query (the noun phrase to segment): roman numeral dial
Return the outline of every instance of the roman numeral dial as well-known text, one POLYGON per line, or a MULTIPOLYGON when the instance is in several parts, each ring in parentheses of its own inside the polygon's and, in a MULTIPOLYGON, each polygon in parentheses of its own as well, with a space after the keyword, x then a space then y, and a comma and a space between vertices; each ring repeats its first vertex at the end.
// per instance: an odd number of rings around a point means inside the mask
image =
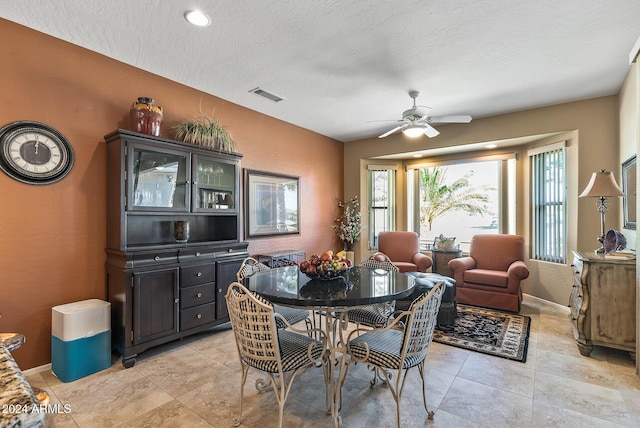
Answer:
POLYGON ((0 130, 0 142, 2 149, 0 160, 0 167, 9 175, 17 180, 31 184, 48 184, 60 180, 70 171, 73 163, 73 152, 69 143, 63 135, 49 126, 35 122, 20 121, 7 125, 0 130))

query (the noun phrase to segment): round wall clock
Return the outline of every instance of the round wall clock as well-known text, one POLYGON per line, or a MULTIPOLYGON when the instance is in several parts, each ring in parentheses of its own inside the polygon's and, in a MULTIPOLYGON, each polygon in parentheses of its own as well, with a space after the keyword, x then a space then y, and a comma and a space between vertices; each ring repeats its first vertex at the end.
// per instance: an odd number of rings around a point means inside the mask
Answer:
POLYGON ((30 121, 18 121, 6 125, 0 129, 0 168, 11 177, 19 181, 30 184, 49 184, 60 180, 68 174, 72 168, 74 159, 72 147, 68 141, 60 132, 49 126, 41 123, 30 121))

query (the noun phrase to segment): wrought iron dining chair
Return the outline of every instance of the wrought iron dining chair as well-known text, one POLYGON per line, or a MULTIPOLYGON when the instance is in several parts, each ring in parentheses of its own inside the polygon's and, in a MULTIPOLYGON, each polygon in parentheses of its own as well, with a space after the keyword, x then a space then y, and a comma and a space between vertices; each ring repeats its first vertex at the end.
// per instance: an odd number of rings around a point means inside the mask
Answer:
POLYGON ((374 377, 370 387, 374 387, 379 374, 382 373, 396 403, 397 417, 397 424, 400 428, 400 401, 408 370, 417 366, 422 380, 423 403, 429 420, 433 418, 434 412, 428 409, 426 400, 424 363, 432 341, 434 329, 437 322, 437 315, 445 288, 444 282, 438 282, 428 293, 421 296, 412 303, 408 311, 401 311, 391 323, 380 329, 364 330, 360 336, 360 329, 352 330, 347 339, 347 352, 350 357, 347 366, 347 373, 351 364, 361 362, 375 369, 374 377), (392 376, 387 370, 397 370, 395 385, 391 383, 392 376))
MULTIPOLYGON (((395 305, 395 301, 386 302, 363 306, 351 309, 347 311, 348 320, 357 324, 372 327, 381 327, 387 324, 390 320, 390 316, 394 313, 395 305)), ((399 270, 385 254, 378 252, 373 254, 370 258, 362 262, 360 266, 375 270, 380 269, 380 270, 398 272, 399 270)))
MULTIPOLYGON (((279 426, 282 427, 283 409, 293 381, 300 370, 321 361, 324 354, 326 339, 322 330, 316 329, 311 333, 320 340, 311 337, 307 331, 299 330, 282 320, 287 325, 287 329, 277 329, 276 320, 280 315, 274 312, 272 303, 255 294, 238 282, 234 282, 229 287, 225 296, 242 370, 239 415, 233 426, 238 426, 242 423, 244 387, 249 367, 256 369, 267 374, 269 378, 269 383, 262 379, 256 380, 256 387, 260 392, 272 386, 279 408, 279 426), (287 382, 285 379, 284 372, 293 372, 287 382)), ((328 365, 322 363, 325 382, 328 378, 328 365)))
MULTIPOLYGON (((312 328, 312 323, 309 315, 309 311, 302 309, 291 308, 274 304, 274 311, 282 316, 289 324, 293 325, 304 320, 308 330, 312 328)), ((252 257, 247 257, 243 262, 236 275, 239 283, 245 278, 257 272, 269 270, 269 267, 252 257)), ((287 327, 279 316, 276 320, 277 329, 283 329, 287 327)))

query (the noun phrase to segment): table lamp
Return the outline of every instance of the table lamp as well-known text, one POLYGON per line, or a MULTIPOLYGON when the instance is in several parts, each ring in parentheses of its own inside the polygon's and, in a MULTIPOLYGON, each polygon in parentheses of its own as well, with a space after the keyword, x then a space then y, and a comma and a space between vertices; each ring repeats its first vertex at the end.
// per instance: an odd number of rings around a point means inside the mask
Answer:
POLYGON ((601 216, 601 233, 598 239, 598 241, 602 244, 600 248, 596 250, 596 253, 605 253, 604 241, 605 239, 605 214, 608 209, 608 203, 606 200, 607 197, 617 197, 624 196, 624 194, 617 184, 613 175, 612 172, 602 169, 598 172, 594 172, 587 186, 579 196, 580 198, 585 197, 593 197, 598 198, 597 209, 601 216))

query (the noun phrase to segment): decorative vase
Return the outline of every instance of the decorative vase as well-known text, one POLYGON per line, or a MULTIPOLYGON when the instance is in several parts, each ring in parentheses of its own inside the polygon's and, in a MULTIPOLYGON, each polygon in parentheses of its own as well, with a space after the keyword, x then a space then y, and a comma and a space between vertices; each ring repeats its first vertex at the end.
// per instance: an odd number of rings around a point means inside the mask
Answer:
POLYGON ((189 221, 184 221, 179 220, 174 222, 174 235, 176 242, 180 243, 184 243, 188 242, 190 236, 190 232, 189 221))
POLYGON ((161 107, 157 106, 152 98, 144 97, 140 97, 133 104, 130 111, 130 117, 132 130, 138 132, 154 136, 160 136, 160 129, 163 118, 163 112, 161 107))
POLYGON ((346 251, 346 258, 350 260, 351 260, 352 263, 355 263, 355 259, 354 261, 355 256, 355 252, 353 251, 346 251))

